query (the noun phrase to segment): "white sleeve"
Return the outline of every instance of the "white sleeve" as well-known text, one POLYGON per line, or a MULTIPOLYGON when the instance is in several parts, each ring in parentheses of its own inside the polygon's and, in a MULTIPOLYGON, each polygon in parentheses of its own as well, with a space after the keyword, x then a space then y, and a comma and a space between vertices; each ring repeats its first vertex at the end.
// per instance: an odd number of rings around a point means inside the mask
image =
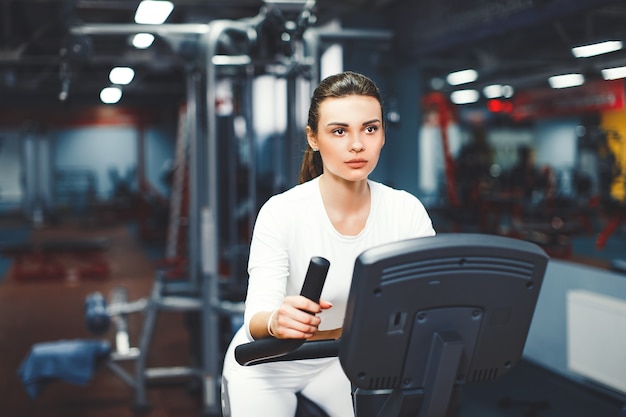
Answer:
POLYGON ((424 237, 431 236, 435 235, 435 231, 432 224, 432 221, 427 212, 425 208, 419 199, 411 194, 411 196, 415 201, 413 205, 413 220, 411 223, 415 228, 415 237, 424 237))
POLYGON ((249 329, 251 318, 260 311, 270 311, 279 307, 282 303, 286 294, 286 285, 289 274, 288 233, 287 216, 281 215, 282 211, 280 205, 274 200, 270 199, 261 209, 257 217, 252 237, 248 267, 249 277, 244 316, 244 327, 249 340, 253 340, 249 329))
POLYGON ((395 209, 396 215, 399 215, 401 219, 407 219, 399 223, 403 227, 404 238, 426 237, 435 235, 435 231, 432 224, 432 221, 423 205, 419 199, 411 193, 401 190, 398 194, 400 198, 395 200, 395 209))

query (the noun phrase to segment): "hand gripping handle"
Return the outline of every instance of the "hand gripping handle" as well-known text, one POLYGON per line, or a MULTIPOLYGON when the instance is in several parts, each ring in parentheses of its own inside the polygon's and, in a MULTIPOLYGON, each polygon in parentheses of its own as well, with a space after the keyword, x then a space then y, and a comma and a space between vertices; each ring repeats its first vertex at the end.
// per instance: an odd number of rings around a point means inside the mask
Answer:
MULTIPOLYGON (((273 358, 285 355, 300 347, 305 341, 305 339, 280 339, 269 337, 240 345, 235 348, 235 358, 240 365, 247 366, 273 358)), ((330 264, 329 261, 321 257, 312 257, 305 278, 300 295, 306 297, 315 302, 319 302, 320 297, 322 290, 330 264)))

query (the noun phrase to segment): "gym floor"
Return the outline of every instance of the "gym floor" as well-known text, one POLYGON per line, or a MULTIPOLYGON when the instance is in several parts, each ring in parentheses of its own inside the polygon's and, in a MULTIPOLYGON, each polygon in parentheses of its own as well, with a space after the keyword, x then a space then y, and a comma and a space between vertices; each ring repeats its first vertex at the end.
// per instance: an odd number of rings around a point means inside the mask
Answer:
MULTIPOLYGON (((14 279, 11 267, 6 271, 0 285, 0 415, 4 417, 72 417, 135 416, 133 390, 105 366, 97 369, 88 385, 80 386, 61 381, 50 382, 38 397, 30 400, 16 371, 34 344, 62 340, 112 338, 112 328, 109 333, 98 337, 88 331, 85 324, 84 306, 87 295, 97 291, 108 297, 111 290, 120 286, 127 289, 129 301, 149 296, 155 274, 155 262, 138 242, 130 228, 124 226, 84 229, 77 226, 58 227, 33 230, 31 239, 83 239, 106 238, 110 244, 104 255, 112 271, 107 279, 78 280, 70 278, 62 281, 19 281, 14 279)), ((148 366, 188 366, 190 361, 187 321, 182 312, 168 312, 159 315, 153 343, 148 360, 148 366)), ((200 396, 192 381, 182 380, 152 387, 147 391, 151 408, 144 415, 152 417, 187 417, 200 415, 201 405, 200 396)), ((127 316, 132 345, 137 345, 142 321, 141 313, 127 316)), ((19 237, 19 229, 13 228, 13 234, 19 237)), ((2 233, 2 240, 7 239, 7 233, 2 233)), ((132 366, 126 369, 132 374, 132 366)))
MULTIPOLYGON (((141 243, 132 228, 125 225, 115 225, 104 228, 67 225, 31 230, 13 225, 9 227, 0 225, 0 241, 31 239, 84 239, 105 238, 110 244, 104 255, 111 269, 110 276, 105 279, 77 279, 73 277, 59 281, 34 280, 26 282, 13 279, 11 262, 0 258, 0 345, 0 415, 4 417, 117 417, 136 416, 133 390, 107 368, 98 368, 88 385, 80 386, 61 381, 50 382, 38 397, 30 399, 16 371, 35 343, 63 340, 106 338, 111 341, 112 335, 96 336, 87 331, 84 321, 84 303, 87 295, 96 291, 108 295, 112 289, 122 286, 127 289, 130 301, 149 295, 155 273, 156 260, 161 252, 160 246, 141 243)), ((495 381, 464 387, 459 417, 564 417, 619 417, 623 404, 613 398, 585 388, 523 360, 510 374, 495 381)), ((191 346, 188 321, 183 313, 170 312, 160 314, 147 366, 189 366, 191 346)), ((197 384, 186 380, 151 385, 147 391, 151 408, 138 414, 149 417, 188 417, 202 415, 201 395, 197 384)), ((128 316, 131 344, 137 344, 142 320, 141 313, 128 316)), ((618 234, 602 254, 609 260, 617 253, 623 253, 624 236, 618 234)), ((589 254, 589 242, 577 242, 573 249, 589 254)))

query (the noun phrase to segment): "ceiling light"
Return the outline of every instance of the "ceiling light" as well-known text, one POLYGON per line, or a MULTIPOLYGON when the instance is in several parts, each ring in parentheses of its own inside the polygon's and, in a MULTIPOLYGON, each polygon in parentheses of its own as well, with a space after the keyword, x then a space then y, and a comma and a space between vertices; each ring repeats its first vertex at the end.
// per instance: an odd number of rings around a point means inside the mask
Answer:
POLYGON ((622 41, 607 41, 588 45, 580 46, 572 48, 572 52, 574 56, 578 58, 582 58, 589 57, 612 52, 622 49, 622 41))
POLYGON ((134 69, 127 67, 114 67, 110 72, 109 76, 109 80, 114 84, 122 85, 126 85, 130 83, 134 77, 134 69))
POLYGON ((621 67, 609 68, 601 70, 602 75, 605 80, 611 80, 623 78, 626 78, 626 65, 621 67))
POLYGON ((432 79, 431 78, 430 84, 432 89, 437 90, 441 90, 444 86, 445 83, 443 79, 437 77, 432 79))
POLYGON ((467 69, 465 70, 459 71, 448 74, 447 78, 447 82, 451 85, 458 85, 473 82, 478 78, 478 74, 475 70, 471 69, 467 69))
POLYGON ((479 91, 470 89, 468 90, 460 90, 452 92, 450 97, 451 101, 455 104, 469 104, 478 101, 479 97, 479 91))
POLYGON ((491 99, 497 98, 502 96, 502 85, 496 84, 492 85, 484 86, 483 90, 483 94, 486 98, 491 99))
POLYGON ((513 96, 514 92, 514 88, 510 85, 503 85, 502 88, 502 97, 506 98, 510 98, 513 96))
POLYGON ((483 95, 488 99, 493 99, 502 97, 506 98, 510 98, 513 96, 514 90, 512 86, 508 85, 492 84, 494 85, 488 85, 483 88, 483 95))
POLYGON ((585 80, 583 74, 574 73, 572 74, 568 74, 553 76, 548 79, 550 86, 555 89, 572 87, 582 85, 585 80))
POLYGON ((143 0, 138 6, 135 16, 135 22, 139 24, 160 24, 164 23, 172 11, 174 7, 173 3, 169 1, 153 0, 143 0))
POLYGON ((145 49, 151 46, 155 38, 154 35, 147 33, 139 33, 135 35, 134 35, 132 40, 132 44, 135 48, 140 49, 145 49))
POLYGON ((250 64, 251 60, 250 56, 246 55, 214 55, 211 60, 211 64, 218 66, 242 66, 250 64))
POLYGON ((510 85, 494 84, 483 87, 483 95, 489 99, 502 97, 509 98, 513 97, 513 89, 510 85))
POLYGON ((118 102, 121 98, 122 94, 122 90, 117 87, 108 87, 101 90, 100 95, 100 99, 103 103, 108 104, 114 104, 118 102))

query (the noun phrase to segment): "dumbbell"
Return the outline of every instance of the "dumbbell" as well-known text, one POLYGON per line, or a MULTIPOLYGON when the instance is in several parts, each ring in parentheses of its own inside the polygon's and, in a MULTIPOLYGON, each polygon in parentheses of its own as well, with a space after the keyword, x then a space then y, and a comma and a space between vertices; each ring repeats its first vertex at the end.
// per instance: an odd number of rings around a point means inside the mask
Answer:
POLYGON ((88 295, 85 302, 85 321, 87 329, 91 332, 97 335, 105 333, 110 328, 111 319, 107 309, 107 302, 104 296, 100 292, 95 292, 88 295))

